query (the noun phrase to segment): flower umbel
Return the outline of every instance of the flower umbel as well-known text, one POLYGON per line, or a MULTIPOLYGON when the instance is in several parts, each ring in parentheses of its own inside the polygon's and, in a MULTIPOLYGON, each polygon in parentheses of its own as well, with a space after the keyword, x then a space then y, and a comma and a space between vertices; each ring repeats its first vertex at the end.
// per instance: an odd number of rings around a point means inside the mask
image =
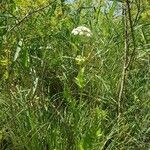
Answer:
POLYGON ((73 29, 71 33, 75 35, 83 35, 88 37, 92 36, 92 32, 91 31, 89 28, 83 26, 79 26, 79 27, 73 29))
POLYGON ((75 59, 75 60, 78 65, 82 65, 86 60, 86 58, 80 55, 78 55, 75 59))

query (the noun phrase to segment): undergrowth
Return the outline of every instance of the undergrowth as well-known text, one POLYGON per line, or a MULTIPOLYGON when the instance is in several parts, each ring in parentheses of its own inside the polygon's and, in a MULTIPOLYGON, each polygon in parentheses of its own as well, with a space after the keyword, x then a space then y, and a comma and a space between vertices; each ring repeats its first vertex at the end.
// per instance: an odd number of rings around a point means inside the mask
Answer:
POLYGON ((149 93, 150 58, 149 52, 150 46, 150 23, 148 17, 149 3, 147 2, 140 4, 138 0, 132 3, 131 11, 135 40, 135 45, 134 45, 132 38, 132 30, 128 27, 129 32, 128 37, 124 36, 125 26, 122 13, 116 12, 118 8, 121 12, 121 3, 114 1, 109 7, 106 1, 97 2, 85 0, 85 1, 66 2, 54 0, 50 1, 37 2, 31 4, 27 2, 14 0, 12 1, 2 1, 0 5, 1 9, 0 20, 0 79, 0 117, 1 121, 0 126, 0 149, 3 150, 150 150, 150 91, 149 93), (128 68, 125 78, 125 86, 122 94, 119 116, 118 115, 118 99, 121 83, 124 60, 124 52, 125 48, 124 44, 125 38, 129 39, 129 50, 128 57, 129 59, 135 46, 134 58, 128 68), (90 29, 92 36, 80 35, 75 35, 70 32, 78 26, 84 26, 90 29))

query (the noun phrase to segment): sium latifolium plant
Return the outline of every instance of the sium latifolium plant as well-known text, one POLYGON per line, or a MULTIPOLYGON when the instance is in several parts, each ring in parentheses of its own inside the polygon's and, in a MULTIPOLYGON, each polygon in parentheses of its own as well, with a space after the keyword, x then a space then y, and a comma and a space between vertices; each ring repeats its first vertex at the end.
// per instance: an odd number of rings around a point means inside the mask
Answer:
MULTIPOLYGON (((83 49, 79 50, 79 54, 77 55, 75 59, 76 63, 77 64, 79 68, 77 77, 75 78, 75 82, 78 86, 80 89, 84 89, 83 88, 85 85, 85 81, 86 83, 84 76, 85 71, 86 61, 88 58, 87 56, 84 56, 84 51, 86 51, 86 47, 84 47, 84 43, 83 42, 83 47, 80 47, 83 49)), ((91 30, 86 27, 82 26, 80 26, 78 27, 74 29, 73 29, 71 33, 75 36, 78 36, 81 40, 82 43, 82 40, 88 40, 85 38, 89 38, 93 35, 92 34, 91 30)))

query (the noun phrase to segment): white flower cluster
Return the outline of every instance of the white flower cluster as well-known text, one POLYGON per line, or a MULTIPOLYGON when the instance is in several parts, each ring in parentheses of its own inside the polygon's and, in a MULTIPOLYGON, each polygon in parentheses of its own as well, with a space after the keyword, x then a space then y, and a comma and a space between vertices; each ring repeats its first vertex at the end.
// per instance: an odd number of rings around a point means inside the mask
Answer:
POLYGON ((78 27, 74 29, 73 29, 71 33, 74 35, 84 35, 88 37, 92 36, 92 34, 91 30, 86 27, 82 26, 80 26, 78 27))
POLYGON ((75 59, 75 60, 78 65, 82 65, 86 60, 86 58, 80 55, 78 55, 75 59))

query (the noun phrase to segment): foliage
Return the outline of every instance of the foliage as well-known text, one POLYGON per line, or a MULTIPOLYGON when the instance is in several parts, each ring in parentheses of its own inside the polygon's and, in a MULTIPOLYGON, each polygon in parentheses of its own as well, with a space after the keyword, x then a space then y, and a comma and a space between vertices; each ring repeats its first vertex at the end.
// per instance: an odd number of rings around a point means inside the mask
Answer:
POLYGON ((114 150, 130 150, 134 149, 139 150, 149 150, 150 146, 150 113, 150 94, 149 90, 150 58, 149 51, 150 53, 150 26, 148 9, 150 5, 149 3, 133 3, 131 9, 132 18, 135 40, 134 46, 130 29, 129 40, 129 56, 132 55, 132 51, 135 45, 136 49, 134 55, 134 59, 128 69, 128 73, 126 77, 126 87, 123 93, 121 115, 118 120, 118 97, 122 73, 124 52, 124 43, 125 39, 124 32, 124 23, 122 14, 116 14, 118 4, 115 0, 108 8, 106 2, 98 0, 99 4, 89 0, 77 1, 71 3, 60 0, 43 0, 33 1, 13 0, 3 1, 0 4, 0 69, 0 117, 1 121, 0 126, 0 149, 4 150, 8 149, 15 150, 101 150, 111 149, 114 150), (92 33, 91 37, 70 34, 73 30, 79 26, 84 26, 90 29, 92 33))

